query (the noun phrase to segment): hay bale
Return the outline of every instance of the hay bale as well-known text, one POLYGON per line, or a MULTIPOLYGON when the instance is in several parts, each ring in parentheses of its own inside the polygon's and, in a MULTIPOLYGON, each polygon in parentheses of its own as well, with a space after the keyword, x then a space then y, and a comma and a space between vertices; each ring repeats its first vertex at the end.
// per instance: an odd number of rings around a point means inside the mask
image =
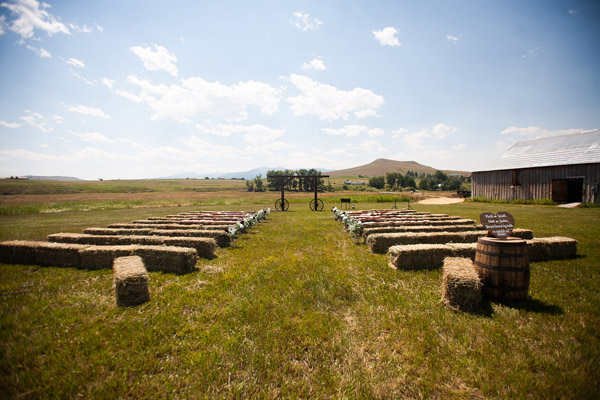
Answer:
POLYGON ((445 257, 463 257, 474 258, 477 243, 453 244, 425 244, 403 245, 389 247, 388 254, 390 258, 389 266, 393 268, 408 270, 423 269, 442 268, 445 257))
POLYGON ((453 257, 467 257, 473 259, 475 256, 477 243, 448 243, 447 246, 451 248, 453 253, 453 257))
POLYGON ((135 246, 134 254, 141 256, 148 271, 159 271, 176 273, 180 274, 194 271, 198 256, 196 250, 192 248, 163 246, 135 246))
POLYGON ((527 242, 529 253, 530 261, 543 261, 559 259, 567 259, 576 257, 577 249, 577 241, 574 239, 566 237, 555 237, 536 238, 528 241, 527 242))
MULTIPOLYGON (((482 236, 486 236, 487 231, 484 230, 480 231, 443 232, 408 232, 372 234, 367 237, 366 241, 373 253, 385 253, 389 247, 396 245, 425 244, 467 243, 473 243, 477 242, 478 238, 482 236)), ((515 237, 523 238, 524 237, 530 238, 534 235, 531 230, 521 229, 515 229, 513 233, 515 237)))
POLYGON ((131 229, 117 228, 87 228, 83 230, 83 234, 96 235, 147 235, 154 229, 150 228, 139 228, 139 225, 131 229))
POLYGON ((212 230, 208 230, 184 229, 178 230, 158 229, 150 232, 149 235, 164 236, 189 237, 202 237, 211 238, 215 240, 218 246, 222 248, 227 247, 231 245, 231 239, 229 235, 224 231, 212 230))
POLYGON ((121 236, 111 235, 94 235, 71 233, 60 233, 56 234, 52 234, 47 236, 47 240, 50 242, 63 243, 72 243, 92 245, 108 245, 131 244, 136 244, 134 243, 121 243, 119 239, 121 236))
POLYGON ((175 273, 185 273, 194 271, 197 260, 197 253, 195 249, 189 248, 162 246, 126 245, 120 246, 88 246, 80 251, 81 263, 82 267, 94 269, 111 268, 115 258, 134 255, 141 256, 148 271, 159 271, 175 273))
POLYGON ((408 270, 435 268, 439 268, 443 265, 443 261, 446 257, 450 257, 454 256, 454 251, 450 246, 441 244, 418 244, 414 245, 401 245, 390 247, 388 251, 390 258, 389 266, 393 268, 408 270))
POLYGON ((383 227, 363 228, 363 236, 367 236, 378 233, 390 233, 413 232, 455 232, 477 230, 473 224, 467 224, 463 225, 449 225, 431 226, 415 225, 393 226, 383 227))
POLYGON ((142 225, 138 224, 131 224, 117 223, 115 224, 111 224, 107 227, 113 229, 141 230, 146 229, 150 230, 159 229, 200 229, 199 227, 195 226, 182 225, 170 223, 164 224, 165 223, 147 224, 142 225))
POLYGON ((123 236, 115 235, 98 235, 76 234, 61 234, 48 235, 49 241, 73 243, 106 246, 131 245, 161 245, 191 248, 195 249, 200 257, 207 258, 214 258, 217 246, 216 242, 213 238, 205 237, 182 237, 160 236, 145 236, 127 235, 123 236))
POLYGON ((448 308, 468 311, 476 309, 482 303, 482 289, 483 285, 478 275, 472 260, 468 258, 454 257, 447 257, 444 261, 442 271, 442 301, 448 308))
POLYGON ((33 241, 24 241, 19 240, 15 241, 9 241, 0 243, 0 262, 11 264, 29 264, 47 266, 70 267, 78 267, 80 263, 79 251, 87 246, 75 244, 54 243, 33 241))
POLYGON ((111 269, 115 258, 134 255, 134 250, 140 246, 132 245, 127 246, 89 246, 79 251, 81 262, 81 267, 88 269, 111 269))
POLYGON ((475 225, 475 221, 470 219, 448 220, 420 220, 406 221, 396 221, 388 222, 390 221, 370 222, 363 222, 364 228, 394 226, 421 225, 429 226, 450 225, 461 225, 470 224, 475 225))
POLYGON ((132 306, 144 303, 150 299, 148 283, 149 281, 148 275, 142 259, 138 256, 123 257, 115 258, 113 265, 114 277, 114 285, 117 305, 122 306, 132 306))

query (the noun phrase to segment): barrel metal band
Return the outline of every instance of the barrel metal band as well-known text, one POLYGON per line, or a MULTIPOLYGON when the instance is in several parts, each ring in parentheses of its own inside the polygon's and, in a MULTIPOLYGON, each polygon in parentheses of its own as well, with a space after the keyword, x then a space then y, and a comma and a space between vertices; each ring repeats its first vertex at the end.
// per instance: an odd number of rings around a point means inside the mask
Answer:
POLYGON ((495 271, 517 272, 522 272, 529 271, 529 269, 525 267, 513 267, 493 266, 487 265, 480 262, 476 260, 474 264, 482 268, 495 271))
POLYGON ((496 253, 478 249, 476 249, 476 253, 503 258, 514 257, 518 256, 522 256, 527 255, 527 253, 517 254, 511 253, 513 254, 501 253, 496 253))

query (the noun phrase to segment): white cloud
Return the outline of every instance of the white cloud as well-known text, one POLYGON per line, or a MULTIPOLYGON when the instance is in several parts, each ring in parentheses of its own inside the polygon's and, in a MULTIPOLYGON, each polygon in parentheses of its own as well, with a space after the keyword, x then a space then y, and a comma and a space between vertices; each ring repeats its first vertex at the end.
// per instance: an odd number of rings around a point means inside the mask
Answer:
POLYGON ((463 150, 467 147, 463 144, 459 144, 451 146, 451 149, 457 151, 463 150))
POLYGON ((376 115, 378 109, 384 102, 383 96, 377 95, 368 89, 356 88, 350 91, 340 90, 332 86, 315 81, 305 76, 290 74, 290 81, 302 92, 301 95, 294 97, 288 97, 286 101, 291 104, 291 108, 295 116, 310 115, 318 116, 320 120, 336 120, 341 118, 347 120, 352 111, 356 117, 361 118, 376 115))
POLYGON ((318 27, 324 23, 317 18, 311 18, 309 14, 307 14, 300 12, 295 12, 291 20, 290 19, 291 24, 295 26, 299 29, 303 31, 314 30, 320 28, 318 27))
POLYGON ((322 127, 322 131, 327 134, 340 136, 343 135, 349 137, 355 137, 361 134, 366 134, 371 137, 381 136, 385 133, 382 129, 378 128, 370 129, 366 126, 362 125, 347 125, 339 129, 323 128, 322 127))
POLYGON ((4 34, 7 27, 6 21, 6 17, 4 15, 0 15, 0 36, 4 34))
POLYGON ((85 77, 81 75, 77 72, 75 71, 71 71, 71 74, 75 77, 81 80, 85 83, 89 85, 93 86, 97 83, 95 81, 91 81, 89 80, 85 77))
POLYGON ((456 132, 457 128, 453 127, 446 126, 445 124, 441 123, 440 123, 436 125, 431 129, 431 133, 435 136, 439 138, 444 138, 448 137, 452 133, 456 132))
POLYGON ((409 132, 407 129, 403 128, 400 128, 393 131, 392 132, 392 138, 398 138, 403 136, 403 134, 409 132))
POLYGON ((132 53, 136 54, 142 61, 145 68, 150 71, 157 71, 162 70, 167 72, 173 76, 177 76, 177 67, 175 63, 178 59, 164 47, 156 44, 151 44, 149 47, 135 46, 129 49, 132 53))
POLYGON ((115 142, 115 140, 107 137, 97 132, 85 133, 80 133, 69 130, 69 133, 85 142, 90 143, 105 143, 109 144, 115 142))
POLYGON ((66 107, 68 111, 73 112, 74 112, 86 115, 110 119, 110 116, 100 109, 98 108, 90 107, 82 105, 77 105, 79 106, 68 106, 66 107))
POLYGON ((8 122, 0 120, 0 126, 2 126, 8 128, 14 129, 22 126, 23 125, 15 122, 8 122))
POLYGON ((191 135, 191 136, 180 138, 179 142, 183 143, 192 154, 209 157, 216 157, 228 159, 250 159, 249 154, 235 147, 215 144, 205 140, 195 135, 191 135))
POLYGON ((0 7, 4 7, 10 10, 12 15, 17 17, 8 25, 8 29, 18 34, 24 39, 33 37, 36 29, 44 31, 49 35, 61 32, 66 34, 70 34, 69 29, 62 23, 56 20, 46 9, 50 8, 50 4, 44 3, 40 4, 37 0, 13 0, 13 1, 1 3, 0 7))
POLYGON ((37 54, 42 58, 51 58, 51 54, 46 50, 42 48, 37 48, 28 44, 25 44, 26 48, 30 50, 35 52, 37 54))
POLYGON ((101 83, 108 87, 109 89, 113 90, 113 88, 115 81, 107 78, 102 78, 101 81, 101 83))
POLYGON ((403 138, 405 143, 408 145, 411 150, 415 151, 419 151, 424 150, 423 140, 426 138, 431 137, 427 130, 422 130, 416 132, 404 134, 403 138))
MULTIPOLYGON (((421 151, 425 149, 424 142, 427 139, 444 139, 457 131, 457 128, 448 126, 442 123, 440 123, 429 129, 425 129, 411 133, 403 129, 404 132, 403 137, 404 142, 408 145, 411 150, 416 151, 421 151)), ((402 133, 403 132, 399 132, 398 135, 402 133)), ((399 130, 395 132, 401 131, 399 130)))
POLYGON ((232 120, 242 120, 248 118, 247 107, 252 105, 260 107, 261 113, 267 115, 272 115, 277 111, 280 98, 278 90, 265 83, 252 81, 242 82, 229 86, 216 82, 208 82, 199 77, 184 78, 181 85, 174 85, 154 84, 149 80, 130 75, 127 79, 129 83, 138 86, 140 90, 139 95, 120 90, 116 93, 134 101, 146 103, 155 113, 151 118, 152 120, 163 119, 172 119, 181 121, 196 114, 206 114, 232 120))
POLYGON ((260 124, 248 125, 222 125, 208 127, 201 125, 196 125, 196 128, 202 133, 225 137, 229 137, 233 134, 240 134, 246 142, 253 143, 261 143, 270 142, 280 137, 285 133, 285 129, 280 129, 270 128, 260 124))
POLYGON ((100 25, 96 24, 96 28, 99 32, 103 33, 104 31, 104 27, 100 25))
POLYGON ((64 62, 72 66, 80 68, 85 68, 85 64, 82 61, 75 58, 70 58, 64 62))
POLYGON ((388 149, 383 146, 378 142, 374 140, 368 140, 361 143, 361 148, 369 153, 374 154, 378 154, 387 153, 388 149))
POLYGON ((27 110, 25 110, 27 115, 18 117, 26 123, 44 132, 53 132, 53 127, 47 127, 48 122, 46 120, 41 114, 27 110))
POLYGON ((395 35, 399 32, 396 28, 392 27, 387 27, 382 30, 378 31, 372 31, 377 41, 383 46, 400 46, 401 44, 395 35))
POLYGON ((63 121, 63 117, 59 115, 53 115, 52 117, 56 123, 61 124, 63 121))
POLYGON ((318 58, 314 58, 310 63, 303 63, 302 68, 302 69, 309 70, 326 70, 326 67, 322 60, 318 58))
POLYGON ((69 28, 82 33, 91 33, 92 31, 93 30, 84 24, 82 27, 75 23, 70 23, 69 26, 69 28))
POLYGON ((500 133, 511 136, 516 136, 528 138, 539 138, 567 134, 571 134, 584 132, 587 130, 577 128, 562 130, 551 130, 543 128, 537 126, 523 127, 517 127, 514 126, 507 128, 500 133))
POLYGON ((458 35, 458 36, 447 34, 446 37, 447 40, 453 44, 457 44, 458 42, 462 40, 462 35, 458 35))

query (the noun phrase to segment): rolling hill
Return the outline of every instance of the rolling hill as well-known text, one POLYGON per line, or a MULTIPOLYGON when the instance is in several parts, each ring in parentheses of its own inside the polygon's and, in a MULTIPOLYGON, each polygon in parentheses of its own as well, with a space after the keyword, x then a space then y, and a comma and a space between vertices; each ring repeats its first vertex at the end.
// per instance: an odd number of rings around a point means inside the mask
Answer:
MULTIPOLYGON (((368 177, 379 176, 383 176, 388 172, 400 172, 404 174, 408 171, 415 171, 419 173, 432 174, 436 172, 435 168, 423 165, 413 161, 398 161, 387 159, 378 159, 370 163, 356 167, 328 172, 328 175, 333 176, 363 176, 368 177)), ((466 171, 442 170, 444 173, 449 174, 470 175, 470 173, 466 171)))

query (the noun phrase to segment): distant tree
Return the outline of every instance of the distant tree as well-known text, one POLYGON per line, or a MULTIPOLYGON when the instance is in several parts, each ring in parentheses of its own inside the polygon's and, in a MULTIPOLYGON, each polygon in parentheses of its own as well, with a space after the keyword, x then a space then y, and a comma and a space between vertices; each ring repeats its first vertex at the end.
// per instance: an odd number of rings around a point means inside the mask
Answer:
MULTIPOLYGON (((254 178, 255 190, 257 192, 263 192, 264 190, 262 178, 261 173, 254 178)), ((245 182, 248 183, 248 181, 245 182)))
POLYGON ((379 189, 382 189, 385 185, 385 177, 381 176, 377 177, 373 177, 369 179, 369 186, 379 189))
POLYGON ((442 183, 447 181, 449 178, 443 171, 437 170, 434 175, 434 179, 435 178, 442 183))
POLYGON ((246 180, 246 185, 248 193, 249 192, 253 192, 254 190, 254 184, 253 182, 248 180, 247 182, 246 180))
POLYGON ((447 190, 453 190, 451 191, 459 190, 461 189, 462 183, 461 179, 457 177, 452 177, 445 183, 444 188, 447 190))

